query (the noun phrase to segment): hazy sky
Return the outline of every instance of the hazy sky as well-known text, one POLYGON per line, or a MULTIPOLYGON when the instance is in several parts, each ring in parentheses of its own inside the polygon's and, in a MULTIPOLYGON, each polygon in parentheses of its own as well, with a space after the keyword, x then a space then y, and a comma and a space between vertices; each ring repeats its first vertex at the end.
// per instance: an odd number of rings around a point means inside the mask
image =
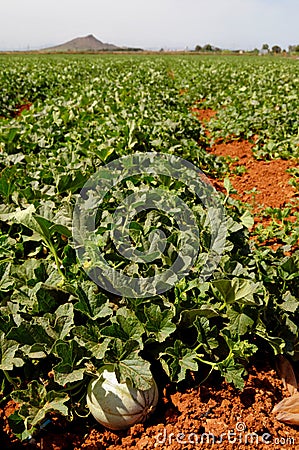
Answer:
POLYGON ((132 46, 146 48, 194 48, 196 44, 202 45, 209 43, 222 48, 260 48, 264 42, 271 46, 277 44, 284 48, 291 44, 299 44, 299 0, 95 0, 1 0, 0 15, 0 50, 34 48, 34 49, 62 43, 75 37, 93 34, 100 40, 118 45, 132 46))

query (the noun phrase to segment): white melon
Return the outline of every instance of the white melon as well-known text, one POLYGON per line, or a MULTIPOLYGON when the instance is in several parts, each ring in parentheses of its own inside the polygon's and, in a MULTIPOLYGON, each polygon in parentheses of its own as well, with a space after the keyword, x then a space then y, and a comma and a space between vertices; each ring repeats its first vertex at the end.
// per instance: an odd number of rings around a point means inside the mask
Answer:
POLYGON ((155 409, 158 401, 158 389, 155 380, 152 378, 152 385, 149 389, 144 391, 130 386, 126 383, 119 383, 114 372, 104 370, 100 376, 92 380, 89 384, 87 394, 87 405, 91 413, 97 421, 109 429, 116 430, 126 429, 135 424, 144 422, 155 409))

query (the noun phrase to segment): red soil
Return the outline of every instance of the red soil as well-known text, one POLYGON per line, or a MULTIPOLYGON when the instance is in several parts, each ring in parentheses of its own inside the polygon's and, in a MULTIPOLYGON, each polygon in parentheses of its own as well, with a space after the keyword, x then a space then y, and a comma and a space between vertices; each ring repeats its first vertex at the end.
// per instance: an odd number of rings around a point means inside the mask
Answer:
POLYGON ((32 103, 26 100, 24 100, 24 102, 16 107, 15 116, 16 117, 20 116, 24 110, 29 110, 31 108, 32 104, 32 103))
MULTIPOLYGON (((247 141, 233 140, 229 142, 218 142, 207 150, 215 155, 224 157, 230 161, 231 174, 229 178, 233 187, 237 193, 230 196, 249 205, 254 215, 255 228, 257 224, 261 223, 266 227, 271 224, 271 220, 261 215, 266 207, 278 208, 282 208, 288 205, 292 205, 292 211, 299 211, 299 197, 298 192, 290 183, 291 175, 287 170, 298 165, 298 160, 292 160, 274 159, 269 161, 257 160, 254 156, 252 150, 253 144, 247 141), (239 175, 236 174, 237 168, 244 167, 244 172, 239 175)), ((210 109, 204 109, 192 108, 198 119, 205 125, 217 112, 210 109)), ((274 239, 270 239, 259 244, 266 245, 276 250, 283 244, 274 239)), ((222 180, 209 179, 216 189, 225 192, 222 180)), ((295 217, 291 215, 286 220, 294 221, 295 217)), ((295 245, 291 250, 292 253, 299 246, 295 245)), ((254 141, 257 137, 258 136, 254 136, 254 141)), ((206 133, 209 136, 208 130, 206 133)))
POLYGON ((204 122, 202 123, 207 122, 213 117, 217 114, 217 112, 211 109, 206 109, 192 108, 192 110, 196 115, 199 121, 204 122))
POLYGON ((236 197, 243 202, 251 204, 256 212, 267 207, 274 207, 279 208, 284 206, 294 200, 298 194, 293 186, 288 183, 292 175, 286 171, 297 164, 295 161, 276 159, 268 161, 259 160, 255 159, 252 153, 252 144, 246 141, 232 141, 230 142, 217 144, 208 150, 218 156, 228 156, 237 160, 230 165, 232 171, 230 179, 233 186, 237 191, 236 197), (233 170, 239 166, 244 166, 246 170, 242 175, 234 175, 233 170), (253 190, 255 192, 248 192, 253 190))
MULTIPOLYGON (((99 425, 92 426, 86 435, 86 430, 69 426, 65 428, 64 423, 58 424, 54 432, 44 432, 42 436, 37 437, 35 444, 23 444, 23 448, 27 449, 56 450, 84 450, 107 449, 112 450, 147 449, 190 450, 195 448, 206 449, 214 448, 231 450, 237 448, 241 450, 278 448, 299 449, 299 431, 298 427, 287 425, 277 420, 272 412, 273 407, 283 398, 290 395, 274 370, 270 366, 250 367, 244 390, 240 391, 223 381, 220 384, 218 379, 212 378, 202 386, 196 386, 183 392, 175 392, 173 387, 166 387, 157 410, 147 424, 138 424, 132 427, 127 431, 113 432, 105 429, 99 425), (198 445, 192 443, 198 440, 198 445)), ((14 405, 10 405, 1 413, 5 432, 9 432, 6 418, 14 409, 14 405)), ((6 450, 19 448, 17 442, 6 441, 5 437, 2 443, 6 450)))
MULTIPOLYGON (((271 411, 280 398, 289 395, 284 390, 274 371, 269 368, 262 370, 252 368, 244 389, 241 393, 223 381, 217 388, 214 384, 208 384, 188 390, 184 393, 177 392, 168 394, 163 398, 165 411, 162 417, 158 417, 151 426, 137 425, 123 435, 119 433, 114 435, 114 442, 104 448, 111 450, 148 449, 162 448, 172 450, 193 449, 197 447, 194 443, 198 438, 198 447, 202 449, 211 449, 212 441, 208 442, 207 434, 211 432, 210 439, 215 438, 215 449, 235 449, 234 438, 238 438, 238 449, 248 449, 246 442, 249 438, 248 433, 257 433, 251 448, 269 449, 269 444, 263 443, 263 439, 273 442, 277 438, 292 439, 299 445, 299 431, 294 428, 284 425, 276 420, 271 411), (231 435, 230 443, 227 434, 230 430, 237 435, 231 435), (222 433, 227 433, 222 436, 224 442, 219 442, 222 433), (257 445, 255 439, 259 440, 257 445)), ((80 449, 102 448, 96 446, 99 442, 99 434, 94 430, 93 439, 93 447, 89 447, 91 436, 89 436, 89 443, 81 445, 80 449)), ((282 448, 296 448, 296 446, 286 446, 282 448)))
MULTIPOLYGON (((247 141, 233 140, 225 143, 221 142, 214 145, 207 150, 218 156, 228 157, 233 160, 230 165, 231 171, 230 181, 238 193, 234 196, 245 203, 250 203, 253 207, 255 212, 259 212, 266 207, 274 207, 279 208, 284 206, 289 202, 298 200, 298 193, 289 183, 291 176, 286 170, 298 165, 298 161, 294 161, 278 159, 268 161, 258 160, 253 156, 252 149, 253 145, 247 141), (243 166, 245 171, 242 175, 236 175, 235 173, 237 166, 243 166), (254 189, 252 193, 248 192, 254 189)), ((210 109, 203 109, 193 108, 192 110, 200 121, 205 124, 218 113, 210 109)), ((223 182, 210 180, 216 187, 224 191, 223 182)))

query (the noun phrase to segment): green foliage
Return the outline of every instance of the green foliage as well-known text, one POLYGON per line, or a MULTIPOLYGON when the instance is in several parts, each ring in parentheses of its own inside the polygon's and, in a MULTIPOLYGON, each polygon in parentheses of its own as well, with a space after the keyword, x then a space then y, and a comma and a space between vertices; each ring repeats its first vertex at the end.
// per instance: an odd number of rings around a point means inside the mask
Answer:
MULTIPOLYGON (((242 388, 247 363, 259 348, 276 353, 284 353, 296 360, 299 356, 298 333, 299 308, 298 298, 299 256, 297 250, 289 256, 253 244, 248 239, 253 220, 246 208, 229 198, 233 191, 226 163, 205 151, 213 139, 236 136, 250 139, 256 133, 259 137, 255 150, 259 156, 292 158, 298 156, 298 86, 297 63, 293 61, 249 59, 184 57, 96 56, 0 57, 2 95, 0 107, 0 374, 3 396, 10 395, 21 407, 8 419, 15 432, 22 440, 32 434, 51 410, 72 419, 77 407, 84 410, 86 388, 92 372, 112 368, 119 379, 144 389, 149 387, 152 362, 173 382, 182 382, 189 371, 199 371, 205 364, 218 371, 230 382, 242 388), (162 228, 166 236, 166 251, 156 261, 144 260, 139 264, 123 261, 112 244, 110 237, 115 209, 125 197, 142 189, 161 187, 182 197, 197 218, 200 229, 200 250, 198 260, 190 273, 165 294, 143 299, 112 295, 99 289, 88 277, 78 262, 71 236, 73 207, 84 183, 98 168, 119 157, 137 152, 164 152, 184 157, 212 177, 225 177, 226 196, 221 199, 227 207, 226 225, 228 232, 221 261, 210 279, 202 283, 198 276, 209 250, 211 231, 208 225, 207 212, 191 192, 171 177, 132 177, 107 197, 97 217, 97 245, 104 250, 110 265, 121 268, 132 277, 155 273, 172 262, 178 248, 178 236, 173 218, 157 211, 145 211, 131 222, 130 237, 140 250, 150 250, 147 237, 157 228, 162 228), (219 111, 208 125, 211 135, 207 137, 201 125, 190 111, 195 101, 205 99, 205 107, 219 111), (16 117, 16 108, 26 101, 34 104, 16 117)), ((284 220, 285 228, 280 237, 286 245, 293 246, 298 232, 298 221, 292 224, 284 220)), ((274 224, 271 233, 277 236, 279 226, 274 224)), ((261 241, 266 231, 256 229, 261 241)))

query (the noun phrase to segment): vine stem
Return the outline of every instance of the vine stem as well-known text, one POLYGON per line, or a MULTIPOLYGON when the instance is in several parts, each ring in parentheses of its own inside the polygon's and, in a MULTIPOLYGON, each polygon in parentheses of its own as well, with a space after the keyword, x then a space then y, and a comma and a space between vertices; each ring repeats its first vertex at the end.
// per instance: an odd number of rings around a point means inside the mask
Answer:
POLYGON ((208 373, 206 377, 202 380, 201 379, 200 386, 202 384, 207 380, 214 369, 214 367, 211 367, 211 368, 208 373))
POLYGON ((8 382, 14 386, 14 388, 17 388, 18 385, 14 380, 9 374, 7 370, 3 370, 3 372, 8 382))
MULTIPOLYGON (((204 355, 199 354, 194 357, 197 359, 204 364, 210 365, 213 369, 214 368, 218 369, 219 364, 223 364, 226 361, 233 355, 233 351, 230 349, 229 353, 225 359, 216 363, 217 362, 213 362, 202 359, 202 356, 204 355)), ((197 350, 196 348, 195 350, 197 350)))
POLYGON ((54 258, 55 262, 58 272, 62 278, 63 281, 65 281, 65 276, 60 267, 61 263, 61 261, 60 261, 55 248, 52 243, 53 242, 47 241, 47 244, 54 258))

